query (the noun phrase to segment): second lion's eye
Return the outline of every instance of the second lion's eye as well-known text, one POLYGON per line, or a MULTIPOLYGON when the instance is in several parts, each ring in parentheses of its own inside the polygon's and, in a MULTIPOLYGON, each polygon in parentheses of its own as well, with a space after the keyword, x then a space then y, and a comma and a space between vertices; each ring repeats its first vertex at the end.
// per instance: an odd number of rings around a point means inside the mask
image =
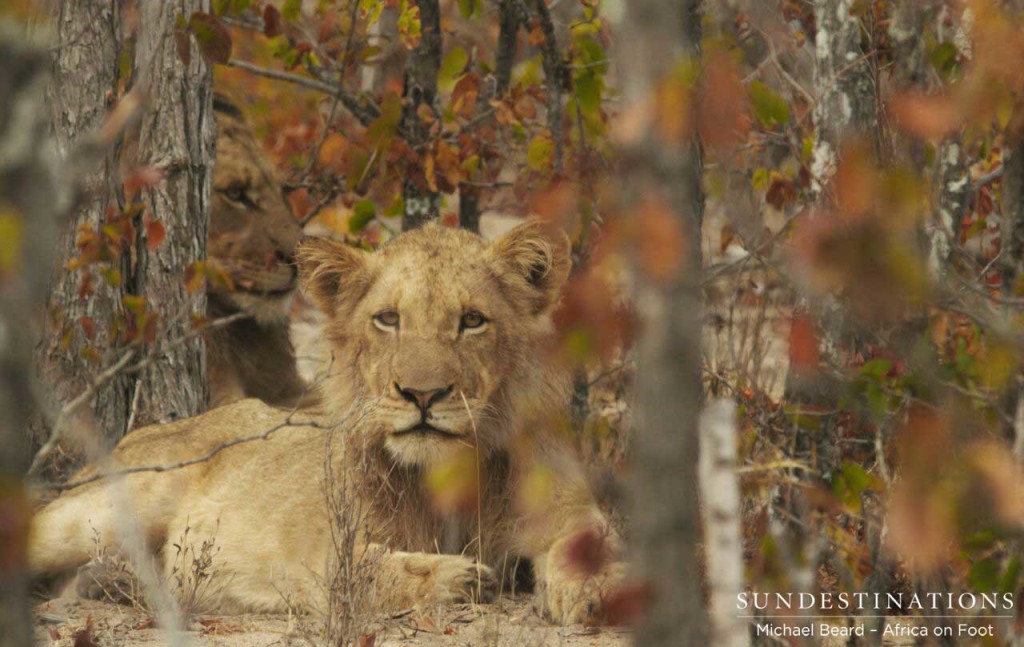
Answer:
POLYGON ((477 329, 483 326, 488 320, 481 314, 475 311, 471 311, 462 315, 460 322, 460 330, 468 330, 477 329))
POLYGON ((394 329, 398 327, 400 319, 398 313, 392 310, 386 310, 374 315, 373 320, 378 327, 384 329, 394 329))
POLYGON ((230 184, 225 191, 225 193, 229 199, 239 202, 243 201, 246 197, 246 186, 241 182, 236 181, 230 184))

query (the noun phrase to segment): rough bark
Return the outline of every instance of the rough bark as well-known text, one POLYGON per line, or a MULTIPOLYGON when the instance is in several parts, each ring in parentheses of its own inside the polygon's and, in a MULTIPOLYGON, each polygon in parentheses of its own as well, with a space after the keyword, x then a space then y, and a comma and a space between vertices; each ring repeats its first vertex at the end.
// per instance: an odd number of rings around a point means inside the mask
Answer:
MULTIPOLYGON (((419 106, 425 106, 436 114, 437 79, 442 57, 442 35, 438 0, 418 0, 421 25, 421 40, 408 57, 404 73, 402 132, 409 146, 418 153, 421 159, 427 152, 430 136, 430 128, 418 115, 419 106)), ((440 195, 435 191, 430 190, 423 175, 423 164, 421 160, 414 168, 408 168, 403 179, 404 210, 402 224, 403 232, 417 228, 439 217, 440 195)))
MULTIPOLYGON (((178 340, 190 332, 193 314, 206 312, 206 296, 203 290, 191 295, 184 284, 185 271, 190 265, 206 258, 216 128, 213 110, 212 73, 197 51, 187 66, 180 60, 175 44, 174 31, 179 15, 210 10, 208 0, 180 0, 174 3, 151 0, 139 4, 141 32, 138 45, 136 77, 142 80, 151 102, 142 122, 138 138, 138 162, 163 169, 167 179, 143 191, 149 217, 165 225, 166 241, 151 251, 146 246, 144 227, 139 227, 138 258, 129 288, 136 294, 145 296, 161 317, 163 339, 178 340)), ((141 398, 136 418, 138 425, 199 414, 206 408, 208 393, 205 373, 204 344, 200 335, 184 343, 158 347, 159 358, 134 377, 130 389, 140 388, 141 398)))
MULTIPOLYGON (((121 202, 114 150, 83 171, 79 180, 83 194, 76 213, 63 232, 59 246, 59 263, 54 267, 47 305, 50 311, 37 361, 52 398, 47 409, 55 410, 85 390, 98 367, 96 362, 84 359, 86 348, 102 349, 113 336, 114 321, 122 314, 122 288, 101 279, 93 281, 94 293, 87 300, 78 297, 82 274, 65 270, 66 262, 78 254, 76 243, 78 230, 84 226, 94 231, 104 219, 108 209, 120 210, 121 202), (96 327, 90 340, 79 322, 88 317, 96 327)), ((123 47, 120 23, 120 4, 114 0, 70 0, 59 4, 55 18, 56 43, 49 99, 57 145, 65 158, 81 142, 99 130, 107 116, 118 90, 118 59, 123 47)), ((122 435, 127 421, 129 404, 129 379, 119 375, 100 388, 92 414, 96 426, 115 440, 122 435)), ((129 267, 120 261, 116 268, 124 277, 129 267)), ((114 360, 108 352, 101 361, 106 364, 114 360)))
POLYGON ((4 228, 6 237, 1 243, 12 253, 0 255, 0 520, 0 635, 0 644, 14 646, 34 644, 29 595, 29 577, 25 567, 28 526, 32 510, 22 479, 29 464, 29 424, 34 411, 33 366, 33 312, 43 304, 58 222, 69 198, 62 189, 58 158, 50 136, 44 101, 49 65, 47 52, 24 45, 16 29, 0 23, 0 219, 17 226, 4 228))
MULTIPOLYGON (((640 131, 625 139, 620 148, 626 204, 642 199, 661 199, 680 224, 688 242, 687 255, 677 275, 664 282, 646 282, 638 288, 636 304, 644 325, 638 351, 637 424, 632 446, 630 485, 632 562, 638 576, 650 586, 653 604, 636 630, 637 645, 707 645, 707 616, 702 603, 698 549, 700 522, 697 482, 699 443, 697 421, 701 398, 701 367, 700 236, 704 205, 701 156, 697 141, 671 141, 660 134, 656 124, 646 123, 640 131)), ((625 112, 645 105, 661 83, 670 82, 673 65, 699 58, 701 41, 699 1, 633 0, 628 4, 619 34, 619 62, 625 112)))
MULTIPOLYGON (((521 21, 520 12, 514 0, 499 0, 499 34, 497 42, 495 61, 494 82, 486 86, 481 93, 477 105, 480 112, 490 109, 489 103, 492 99, 502 97, 507 91, 510 83, 512 67, 514 63, 519 28, 521 21)), ((459 217, 460 227, 475 232, 479 232, 480 209, 480 188, 462 183, 459 188, 459 217)))
POLYGON ((84 200, 65 230, 53 276, 48 306, 52 315, 38 363, 53 394, 52 411, 84 391, 99 368, 114 363, 115 321, 124 319, 123 299, 130 294, 144 297, 160 322, 160 331, 141 372, 118 375, 99 388, 91 414, 95 425, 110 445, 127 432, 130 421, 138 425, 198 414, 205 408, 207 397, 202 339, 198 336, 179 342, 191 330, 191 315, 205 312, 205 294, 188 294, 184 280, 186 267, 205 258, 213 150, 215 140, 210 71, 194 46, 187 67, 178 56, 173 35, 178 16, 209 10, 208 1, 140 2, 137 34, 124 25, 123 3, 106 0, 75 0, 59 4, 50 101, 58 142, 64 155, 100 128, 120 93, 137 81, 147 101, 138 130, 129 134, 133 144, 112 152, 83 173, 84 200), (136 241, 113 268, 121 278, 111 284, 94 274, 95 293, 79 298, 80 274, 66 270, 67 261, 77 255, 76 234, 82 225, 92 229, 125 207, 121 170, 147 164, 160 170, 166 178, 141 192, 145 210, 135 218, 136 241), (167 238, 152 251, 147 245, 146 220, 162 223, 167 238), (81 351, 90 346, 107 351, 99 362, 85 358, 81 351), (95 334, 88 340, 79 321, 86 316, 95 324, 95 334))

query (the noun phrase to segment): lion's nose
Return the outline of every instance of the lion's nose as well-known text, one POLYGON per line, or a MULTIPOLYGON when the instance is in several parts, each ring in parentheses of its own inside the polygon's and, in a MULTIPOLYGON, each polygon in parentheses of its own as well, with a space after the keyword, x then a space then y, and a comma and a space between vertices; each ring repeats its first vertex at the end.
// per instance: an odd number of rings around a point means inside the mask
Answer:
POLYGON ((409 388, 404 388, 395 382, 395 387, 401 397, 414 404, 424 413, 432 406, 446 397, 453 391, 453 385, 443 388, 422 390, 409 388))

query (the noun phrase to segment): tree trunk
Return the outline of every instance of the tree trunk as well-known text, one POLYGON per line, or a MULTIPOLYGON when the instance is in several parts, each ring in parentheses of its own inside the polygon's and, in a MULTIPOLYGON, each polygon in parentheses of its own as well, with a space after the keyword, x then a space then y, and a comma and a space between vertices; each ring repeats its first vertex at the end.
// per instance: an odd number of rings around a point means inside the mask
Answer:
POLYGON ((112 0, 73 0, 60 3, 57 18, 58 39, 50 97, 59 147, 65 155, 100 128, 120 93, 135 81, 142 87, 147 103, 129 155, 113 152, 83 175, 84 201, 64 233, 49 295, 49 327, 37 361, 55 397, 50 407, 59 408, 84 390, 98 370, 113 363, 119 352, 116 332, 126 319, 125 297, 143 297, 160 324, 155 342, 149 345, 142 370, 118 375, 98 389, 92 420, 110 445, 134 426, 198 414, 205 408, 207 396, 202 338, 197 336, 182 340, 191 330, 192 315, 205 313, 205 294, 188 294, 184 280, 186 267, 205 258, 213 152, 215 138, 210 70, 193 45, 188 66, 179 59, 173 34, 179 16, 210 8, 207 0, 184 0, 172 3, 148 0, 138 3, 137 32, 125 24, 123 4, 112 0), (137 199, 146 207, 133 218, 135 239, 129 242, 131 250, 99 272, 91 268, 93 293, 81 298, 82 274, 67 270, 67 263, 79 254, 75 241, 81 226, 93 230, 127 207, 120 170, 138 165, 150 165, 163 173, 164 179, 142 190, 137 199), (159 222, 167 236, 161 244, 149 238, 157 232, 146 224, 159 222))
MULTIPOLYGON (((812 175, 819 188, 831 178, 835 170, 841 145, 852 136, 870 136, 878 133, 875 75, 869 52, 865 52, 862 47, 863 30, 860 19, 851 14, 854 4, 853 0, 814 0, 816 29, 815 68, 815 89, 818 100, 813 111, 816 139, 813 155, 812 175)), ((873 143, 877 154, 881 147, 877 138, 873 143)))
MULTIPOLYGON (((515 0, 499 0, 498 6, 499 16, 499 33, 496 46, 494 77, 494 82, 483 88, 477 103, 477 110, 481 113, 492 108, 488 105, 492 99, 503 97, 507 91, 511 80, 511 73, 515 57, 519 27, 522 19, 520 14, 521 8, 515 5, 515 0)), ((480 189, 467 184, 461 184, 459 188, 459 222, 461 228, 479 233, 480 209, 480 189)))
MULTIPOLYGON (((122 314, 123 285, 92 276, 93 294, 86 299, 78 298, 84 274, 66 270, 67 262, 78 255, 76 243, 80 227, 96 230, 105 219, 108 208, 120 212, 121 204, 116 153, 112 151, 81 174, 80 183, 83 193, 77 212, 64 230, 59 247, 59 264, 54 268, 48 300, 49 315, 37 361, 53 400, 47 408, 54 411, 85 390, 99 368, 114 361, 113 353, 103 351, 111 348, 115 322, 122 314), (87 322, 91 322, 95 331, 86 336, 87 322)), ((56 46, 49 100, 53 115, 57 145, 65 159, 78 143, 100 130, 118 93, 118 61, 122 48, 120 3, 113 0, 70 0, 59 4, 56 17, 56 46)), ((130 379, 121 374, 100 388, 92 415, 96 426, 113 442, 123 434, 128 417, 130 379)), ((126 262, 116 261, 111 269, 126 277, 128 269, 126 262)))
POLYGON ((402 224, 403 232, 417 228, 439 217, 440 197, 436 191, 431 190, 423 173, 425 157, 429 154, 428 145, 430 127, 417 114, 421 106, 425 106, 436 115, 437 79, 442 57, 442 39, 439 0, 418 0, 421 25, 421 40, 408 57, 404 74, 404 99, 402 123, 402 130, 408 145, 419 154, 420 160, 413 165, 408 165, 403 182, 404 210, 402 224))
MULTIPOLYGON (((700 149, 695 140, 675 141, 662 135, 657 124, 647 123, 623 143, 621 150, 626 203, 641 199, 658 199, 678 221, 688 243, 686 259, 676 276, 660 283, 649 282, 638 288, 637 305, 644 324, 638 352, 637 423, 632 448, 631 486, 632 560, 638 576, 651 587, 652 605, 636 632, 637 645, 706 645, 707 617, 702 601, 698 548, 700 529, 697 477, 699 441, 697 422, 701 398, 701 308, 700 295, 701 255, 700 238, 704 203, 700 149)), ((625 113, 641 112, 663 84, 677 82, 671 71, 682 62, 699 60, 701 39, 699 1, 632 0, 627 6, 619 40, 619 60, 625 113)))
MULTIPOLYGON (((145 243, 145 227, 139 227, 138 264, 130 279, 132 292, 146 297, 161 318, 163 339, 180 340, 192 330, 192 315, 206 313, 206 292, 188 293, 184 279, 187 267, 206 258, 216 127, 213 110, 212 73, 197 51, 187 66, 181 62, 175 46, 174 31, 180 13, 188 16, 195 11, 209 11, 209 0, 182 0, 177 3, 147 0, 139 4, 142 30, 138 45, 137 76, 141 79, 152 102, 144 116, 139 134, 138 163, 161 168, 167 179, 142 192, 149 217, 165 226, 166 241, 151 251, 145 243)), ((139 425, 196 415, 206 408, 208 395, 203 338, 196 336, 184 343, 159 347, 159 357, 136 377, 132 389, 142 393, 136 420, 139 425)))
POLYGON ((48 79, 48 53, 23 46, 19 30, 0 22, 0 220, 4 233, 0 243, 0 438, 0 644, 15 646, 34 644, 29 595, 29 577, 25 565, 29 523, 33 509, 22 480, 29 464, 29 425, 33 411, 32 352, 34 345, 32 316, 44 300, 57 223, 70 198, 58 183, 62 179, 46 117, 45 92, 48 79))

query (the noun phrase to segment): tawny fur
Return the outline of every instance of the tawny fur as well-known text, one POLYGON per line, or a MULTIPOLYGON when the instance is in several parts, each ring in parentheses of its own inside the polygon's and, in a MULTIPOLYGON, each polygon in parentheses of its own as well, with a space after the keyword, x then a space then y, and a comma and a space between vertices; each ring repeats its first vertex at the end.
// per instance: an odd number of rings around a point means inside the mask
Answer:
MULTIPOLYGON (((375 598, 382 612, 428 603, 466 600, 478 586, 490 590, 518 556, 532 560, 544 609, 555 622, 592 621, 621 574, 617 542, 563 438, 569 381, 552 357, 553 332, 550 315, 568 273, 568 242, 530 222, 489 245, 471 233, 432 226, 402 235, 372 255, 329 241, 311 240, 300 247, 299 264, 306 293, 327 313, 334 371, 322 386, 324 409, 292 417, 292 422, 315 421, 317 427, 294 425, 277 430, 268 440, 234 446, 200 464, 161 473, 137 473, 125 477, 137 520, 151 546, 166 557, 187 524, 196 543, 213 535, 220 550, 205 608, 220 612, 284 610, 285 600, 322 606, 317 582, 335 558, 324 488, 343 486, 342 498, 366 511, 358 545, 381 559, 375 598), (480 470, 479 503, 444 513, 427 486, 428 474, 468 451, 474 458, 466 469, 480 470), (582 530, 603 536, 606 552, 593 564, 576 564, 570 548, 582 530), (432 392, 440 388, 448 392, 422 411, 407 391, 432 392), (484 324, 467 327, 460 324, 467 313, 481 314, 484 324), (435 433, 405 432, 424 421, 439 430, 435 433)), ((259 433, 284 422, 288 414, 255 400, 245 400, 188 420, 142 429, 127 436, 113 453, 116 467, 167 464, 202 455, 229 439, 259 433)), ((67 573, 85 562, 94 548, 93 527, 107 548, 119 545, 107 482, 98 481, 64 493, 34 517, 29 561, 36 574, 67 573)))
POLYGON ((221 266, 232 281, 229 287, 212 282, 209 291, 209 317, 218 318, 244 311, 252 316, 214 330, 208 338, 207 361, 212 406, 218 406, 252 396, 274 405, 295 406, 308 394, 307 385, 298 373, 294 351, 289 335, 289 309, 296 284, 294 253, 302 232, 283 195, 281 183, 238 108, 219 95, 214 103, 219 136, 214 170, 211 220, 208 241, 209 256, 221 266))

